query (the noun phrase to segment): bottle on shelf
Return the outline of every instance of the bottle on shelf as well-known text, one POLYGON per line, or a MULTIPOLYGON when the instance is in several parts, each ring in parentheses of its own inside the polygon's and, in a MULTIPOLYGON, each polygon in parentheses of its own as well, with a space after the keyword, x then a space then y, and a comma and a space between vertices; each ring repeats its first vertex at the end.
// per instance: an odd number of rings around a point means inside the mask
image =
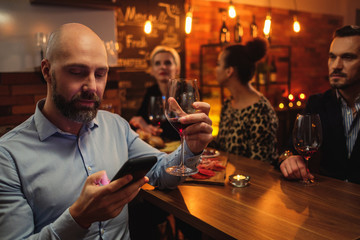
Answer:
POLYGON ((260 62, 258 63, 257 68, 258 81, 259 85, 265 85, 267 81, 267 76, 268 68, 267 59, 266 61, 260 62))
POLYGON ((226 25, 225 19, 226 21, 226 16, 223 12, 222 17, 222 26, 220 30, 219 40, 221 44, 225 43, 229 43, 230 41, 230 33, 226 25))
POLYGON ((240 18, 241 17, 237 16, 237 19, 234 31, 234 38, 235 42, 239 43, 242 42, 243 34, 243 28, 240 22, 240 18))
POLYGON ((270 67, 270 82, 276 82, 277 80, 277 69, 275 60, 275 56, 273 56, 270 67))
POLYGON ((258 35, 258 27, 255 20, 255 15, 253 15, 253 19, 250 25, 250 34, 252 38, 256 38, 258 35))

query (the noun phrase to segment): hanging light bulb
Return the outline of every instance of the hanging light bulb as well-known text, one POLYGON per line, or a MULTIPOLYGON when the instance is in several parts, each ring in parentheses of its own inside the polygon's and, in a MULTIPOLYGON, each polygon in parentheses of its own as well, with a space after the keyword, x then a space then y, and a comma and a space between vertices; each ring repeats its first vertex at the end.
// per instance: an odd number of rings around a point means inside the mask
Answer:
POLYGON ((235 18, 236 16, 236 11, 234 6, 232 2, 232 0, 230 0, 230 4, 228 9, 228 13, 230 18, 235 18))
MULTIPOLYGON (((301 30, 299 21, 297 20, 297 16, 295 15, 293 17, 293 31, 297 33, 301 31, 299 30, 301 30)), ((297 12, 297 5, 296 0, 294 0, 294 5, 295 13, 297 12)))
POLYGON ((185 32, 186 34, 190 34, 192 27, 192 16, 193 16, 191 7, 189 6, 188 12, 186 13, 185 28, 185 32))
POLYGON ((300 29, 301 30, 299 21, 298 21, 296 16, 294 16, 293 28, 294 32, 298 33, 299 31, 300 33, 300 29))
POLYGON ((269 38, 270 37, 271 25, 271 14, 269 11, 266 17, 264 25, 263 32, 266 38, 269 38))
POLYGON ((145 23, 144 27, 144 31, 146 34, 150 34, 152 30, 152 24, 150 20, 147 20, 145 23))

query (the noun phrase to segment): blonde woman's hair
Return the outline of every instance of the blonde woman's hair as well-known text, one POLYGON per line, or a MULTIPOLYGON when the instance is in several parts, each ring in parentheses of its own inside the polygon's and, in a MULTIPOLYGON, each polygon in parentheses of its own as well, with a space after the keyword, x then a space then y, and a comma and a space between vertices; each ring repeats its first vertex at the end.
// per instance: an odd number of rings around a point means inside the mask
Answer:
POLYGON ((156 54, 164 52, 166 53, 170 53, 173 57, 178 71, 180 73, 181 66, 180 57, 177 51, 173 48, 165 46, 159 45, 154 48, 150 55, 150 57, 151 67, 154 63, 154 58, 156 54))

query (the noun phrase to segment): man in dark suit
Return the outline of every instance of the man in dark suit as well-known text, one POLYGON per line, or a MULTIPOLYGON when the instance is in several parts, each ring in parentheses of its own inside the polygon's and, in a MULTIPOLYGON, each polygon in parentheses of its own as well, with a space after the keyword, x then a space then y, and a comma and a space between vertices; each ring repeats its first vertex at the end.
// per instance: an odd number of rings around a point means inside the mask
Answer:
MULTIPOLYGON (((359 134, 360 124, 360 26, 346 26, 336 30, 330 47, 328 63, 330 84, 332 88, 324 93, 311 96, 308 101, 305 110, 308 113, 317 113, 320 115, 323 131, 323 142, 320 148, 321 157, 317 167, 310 170, 324 175, 360 184, 360 138, 359 134)), ((285 178, 292 179, 314 179, 314 176, 306 170, 304 160, 301 156, 288 154, 292 156, 290 156, 280 162, 280 169, 285 178)))

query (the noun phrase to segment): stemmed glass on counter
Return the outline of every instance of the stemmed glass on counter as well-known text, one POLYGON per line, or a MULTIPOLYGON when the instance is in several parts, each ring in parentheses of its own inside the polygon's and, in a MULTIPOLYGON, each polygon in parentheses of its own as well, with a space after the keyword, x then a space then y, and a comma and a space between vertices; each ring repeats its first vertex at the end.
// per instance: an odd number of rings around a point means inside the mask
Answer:
POLYGON ((166 121, 166 118, 164 114, 164 106, 165 96, 151 96, 150 99, 149 107, 148 112, 148 116, 150 123, 154 126, 160 127, 162 123, 166 121))
MULTIPOLYGON (((317 152, 322 142, 322 130, 320 118, 318 114, 298 114, 295 121, 293 132, 293 143, 295 148, 300 155, 305 159, 307 172, 309 173, 308 162, 311 157, 317 152)), ((314 183, 314 180, 304 179, 303 181, 305 184, 309 184, 314 183)))
POLYGON ((197 83, 197 79, 187 79, 179 78, 177 79, 170 79, 168 85, 168 90, 165 102, 165 115, 168 120, 175 129, 176 129, 180 136, 181 140, 181 161, 180 165, 176 166, 172 166, 166 169, 166 172, 172 175, 181 176, 187 176, 192 175, 198 172, 197 168, 192 169, 186 166, 184 162, 184 137, 183 132, 185 128, 190 125, 185 125, 179 122, 179 118, 195 112, 195 110, 192 106, 194 102, 199 101, 199 95, 197 83))

